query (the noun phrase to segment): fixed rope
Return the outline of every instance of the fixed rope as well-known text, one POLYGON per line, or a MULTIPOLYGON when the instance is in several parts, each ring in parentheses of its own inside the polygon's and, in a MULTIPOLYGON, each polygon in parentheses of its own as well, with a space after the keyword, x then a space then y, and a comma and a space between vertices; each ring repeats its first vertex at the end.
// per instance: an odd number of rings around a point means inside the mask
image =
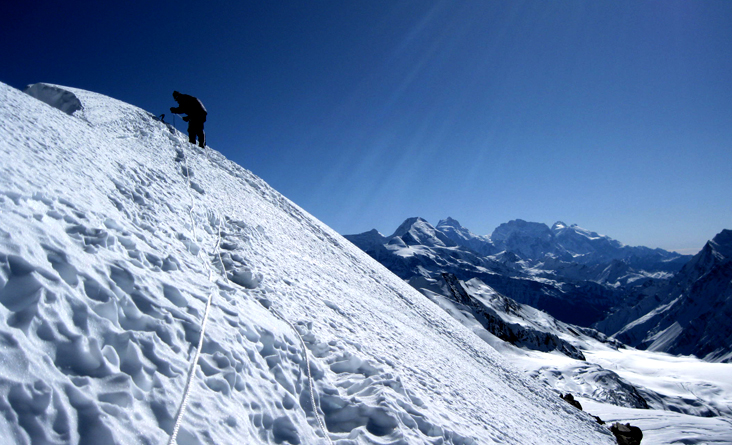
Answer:
MULTIPOLYGON (((195 374, 195 369, 198 363, 202 349, 206 326, 215 291, 211 291, 208 297, 201 325, 201 332, 196 352, 190 366, 182 400, 175 418, 174 427, 168 445, 173 445, 177 443, 177 437, 187 406, 190 395, 195 374)), ((281 313, 271 306, 270 311, 277 317, 289 325, 299 339, 302 347, 305 358, 311 404, 314 415, 323 434, 329 443, 333 445, 327 429, 316 404, 315 393, 308 350, 303 338, 295 326, 281 313)), ((190 171, 188 163, 188 158, 184 153, 187 187, 187 192, 191 205, 188 213, 193 234, 194 241, 197 241, 196 224, 193 216, 194 200, 190 191, 191 187, 190 171)), ((215 247, 215 253, 221 265, 221 273, 227 284, 233 287, 233 283, 229 280, 221 254, 221 228, 222 220, 220 216, 214 212, 218 222, 217 233, 217 241, 215 247)), ((200 257, 201 249, 198 254, 209 273, 209 280, 213 282, 213 272, 208 263, 200 257)), ((228 193, 226 198, 230 200, 228 193)), ((231 201, 228 206, 231 207, 231 201)))
MULTIPOLYGON (((168 443, 170 445, 176 444, 178 433, 189 399, 196 367, 198 363, 202 349, 207 321, 215 290, 212 290, 208 297, 201 325, 201 329, 200 336, 196 352, 190 366, 182 400, 175 418, 174 428, 168 443)), ((193 217, 194 201, 190 191, 191 186, 190 173, 187 156, 184 155, 187 184, 186 188, 190 202, 190 208, 188 213, 192 229, 194 242, 197 242, 196 223, 193 217)), ((220 260, 220 245, 221 241, 220 218, 216 215, 219 225, 217 232, 217 241, 215 247, 216 252, 220 260)), ((202 261, 209 273, 209 281, 213 281, 213 272, 207 262, 200 256, 202 249, 197 254, 202 261)))
MULTIPOLYGON (((311 405, 313 409, 313 413, 324 436, 331 445, 334 445, 329 435, 324 421, 319 411, 316 403, 315 392, 314 388, 308 349, 303 338, 296 327, 280 312, 272 306, 267 308, 278 318, 289 325, 299 339, 301 344, 306 363, 306 367, 311 405)), ((226 273, 225 267, 219 251, 219 260, 221 264, 223 276, 229 285, 233 287, 233 283, 229 279, 226 273)), ((231 203, 231 199, 230 194, 225 193, 227 203, 230 209, 234 208, 231 203)))
POLYGON ((306 366, 308 377, 309 388, 313 412, 322 431, 325 437, 331 445, 334 445, 328 433, 328 431, 320 414, 318 411, 318 407, 315 402, 313 380, 311 372, 310 361, 307 347, 302 336, 294 325, 278 311, 273 306, 269 309, 273 314, 290 326, 300 340, 306 360, 306 366))
POLYGON ((198 363, 200 356, 204 339, 206 325, 213 295, 213 291, 209 296, 205 310, 201 327, 201 332, 197 349, 193 360, 189 368, 187 381, 185 386, 183 399, 176 415, 176 419, 172 433, 169 441, 169 445, 177 444, 176 443, 178 432, 182 422, 183 415, 187 407, 188 402, 191 390, 192 381, 195 374, 195 368, 198 363))

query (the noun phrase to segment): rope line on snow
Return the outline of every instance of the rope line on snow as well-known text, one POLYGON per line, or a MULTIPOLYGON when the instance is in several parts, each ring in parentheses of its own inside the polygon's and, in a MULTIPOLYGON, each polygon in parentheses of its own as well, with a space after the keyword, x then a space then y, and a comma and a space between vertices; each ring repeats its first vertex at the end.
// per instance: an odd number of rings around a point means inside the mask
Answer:
MULTIPOLYGON (((174 427, 168 445, 173 445, 177 443, 177 437, 188 403, 195 374, 195 370, 201 355, 207 322, 215 291, 211 291, 208 298, 201 325, 201 332, 196 352, 190 366, 182 400, 175 418, 174 427)), ((295 326, 281 313, 271 306, 270 311, 277 317, 289 325, 299 339, 305 356, 307 374, 310 397, 314 415, 323 434, 330 444, 333 445, 324 421, 321 417, 316 401, 308 349, 303 338, 295 326)), ((188 213, 195 243, 198 241, 195 219, 193 218, 194 200, 190 191, 191 185, 188 157, 184 155, 187 185, 187 193, 191 204, 188 213)), ((227 275, 225 266, 221 254, 221 230, 222 218, 214 211, 218 222, 217 235, 217 241, 215 245, 215 253, 221 265, 221 273, 227 284, 234 286, 227 275)), ((209 274, 209 280, 213 282, 213 272, 208 263, 200 255, 203 249, 197 252, 209 274)), ((231 207, 230 197, 226 194, 229 201, 229 207, 231 207)))
MULTIPOLYGON (((177 443, 177 437, 179 429, 182 423, 183 416, 186 410, 191 391, 193 381, 195 374, 195 368, 198 363, 202 349, 208 317, 215 290, 212 290, 208 297, 201 325, 201 329, 200 336, 196 352, 189 368, 188 375, 181 404, 176 415, 174 427, 168 444, 172 445, 177 443)), ((191 184, 188 160, 184 152, 184 157, 187 182, 186 190, 190 201, 190 207, 188 213, 193 234, 194 242, 198 242, 195 219, 193 218, 194 200, 190 192, 191 184)), ((221 242, 220 217, 216 214, 219 225, 219 229, 217 232, 217 240, 215 248, 220 260, 220 244, 221 242)), ((203 249, 199 249, 197 256, 201 259, 209 274, 209 281, 213 282, 213 272, 208 264, 200 255, 203 249)))
POLYGON ((197 349, 193 360, 189 368, 187 381, 185 386, 183 399, 177 413, 173 431, 169 441, 169 445, 177 444, 176 443, 178 432, 182 422, 183 414, 185 413, 190 395, 191 387, 195 373, 195 368, 198 363, 202 349, 205 331, 205 329, 212 300, 213 292, 209 296, 202 321, 201 332, 197 349))
POLYGON ((303 338, 295 326, 278 311, 274 307, 270 307, 270 311, 290 326, 300 340, 306 360, 306 365, 308 376, 309 388, 313 412, 325 437, 331 445, 334 445, 328 433, 328 431, 318 411, 318 407, 315 402, 314 389, 309 356, 307 348, 303 338))
MULTIPOLYGON (((309 353, 303 338, 295 326, 280 312, 272 306, 273 307, 268 308, 274 315, 289 325, 299 339, 305 356, 307 374, 310 397, 314 415, 323 434, 330 444, 333 445, 324 421, 319 410, 318 404, 316 404, 315 394, 311 369, 309 353)), ((233 285, 226 274, 225 267, 219 251, 219 258, 222 268, 222 273, 228 284, 233 285)), ((229 208, 233 210, 230 195, 227 193, 225 194, 229 208)))

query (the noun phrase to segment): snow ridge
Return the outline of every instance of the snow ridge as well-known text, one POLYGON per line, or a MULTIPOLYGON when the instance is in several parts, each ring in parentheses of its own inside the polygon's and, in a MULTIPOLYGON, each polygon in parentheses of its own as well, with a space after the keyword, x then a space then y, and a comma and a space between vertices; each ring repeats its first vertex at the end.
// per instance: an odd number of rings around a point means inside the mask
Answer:
POLYGON ((393 274, 253 175, 213 150, 201 151, 148 112, 105 96, 72 88, 53 86, 76 97, 83 108, 69 114, 0 83, 0 350, 0 434, 8 444, 149 444, 169 441, 197 344, 203 345, 176 442, 188 445, 237 443, 276 444, 436 444, 612 444, 612 436, 585 414, 576 411, 510 365, 487 344, 393 274), (305 354, 311 354, 312 381, 327 431, 321 431, 309 393, 305 354), (214 295, 204 335, 202 323, 210 295, 214 295))

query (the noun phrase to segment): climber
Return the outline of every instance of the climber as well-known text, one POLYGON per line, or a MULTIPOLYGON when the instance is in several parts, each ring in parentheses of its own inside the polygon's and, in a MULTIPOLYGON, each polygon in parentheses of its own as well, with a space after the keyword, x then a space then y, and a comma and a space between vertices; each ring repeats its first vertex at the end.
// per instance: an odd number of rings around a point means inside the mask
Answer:
POLYGON ((205 148, 205 143, 204 122, 206 121, 207 111, 201 101, 197 98, 186 94, 182 94, 177 91, 173 91, 173 96, 176 102, 178 102, 179 106, 170 108, 171 112, 177 114, 187 114, 182 119, 188 122, 188 126, 189 142, 195 144, 197 136, 200 148, 205 148))

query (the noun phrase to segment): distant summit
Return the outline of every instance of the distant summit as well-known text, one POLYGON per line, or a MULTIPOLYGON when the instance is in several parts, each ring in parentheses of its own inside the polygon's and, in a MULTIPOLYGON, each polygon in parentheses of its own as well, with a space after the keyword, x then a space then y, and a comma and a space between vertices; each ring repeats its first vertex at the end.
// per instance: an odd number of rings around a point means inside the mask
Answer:
POLYGON ((708 243, 710 250, 714 252, 715 256, 721 261, 732 259, 732 230, 725 229, 714 237, 713 240, 708 243))
POLYGON ((622 243, 607 236, 582 228, 575 224, 569 225, 561 221, 555 222, 550 229, 546 224, 526 221, 518 219, 504 223, 497 227, 490 236, 480 236, 461 226, 457 220, 448 217, 438 223, 437 228, 458 244, 484 255, 491 255, 503 252, 509 252, 529 262, 550 261, 557 259, 588 265, 616 260, 627 261, 637 268, 646 269, 678 270, 689 257, 659 249, 627 246, 622 243), (665 268, 661 263, 670 261, 675 263, 665 268), (675 261, 681 258, 681 264, 675 261))
POLYGON ((518 219, 502 224, 493 231, 490 238, 496 247, 501 251, 508 251, 516 254, 524 259, 531 260, 539 259, 557 250, 553 243, 553 235, 549 227, 542 223, 528 222, 518 219))
POLYGON ((436 228, 443 233, 457 244, 472 250, 482 255, 489 255, 500 252, 492 243, 489 236, 480 236, 475 234, 468 229, 463 227, 458 221, 452 218, 448 217, 437 224, 436 228))
POLYGON ((435 228, 422 218, 416 217, 405 220, 397 229, 394 233, 391 238, 399 237, 407 245, 421 245, 433 247, 452 247, 458 245, 443 233, 435 228))

